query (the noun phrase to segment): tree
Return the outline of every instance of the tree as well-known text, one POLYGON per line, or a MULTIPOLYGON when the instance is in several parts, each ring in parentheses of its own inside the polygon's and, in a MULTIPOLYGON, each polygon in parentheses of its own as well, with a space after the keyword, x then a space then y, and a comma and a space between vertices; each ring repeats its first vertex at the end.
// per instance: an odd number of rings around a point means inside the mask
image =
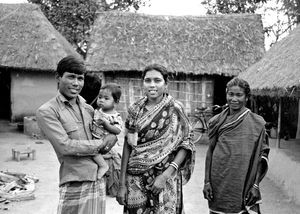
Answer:
POLYGON ((262 14, 264 29, 265 34, 268 41, 267 48, 275 43, 288 34, 288 32, 296 26, 296 24, 300 22, 300 0, 277 0, 273 1, 267 0, 205 0, 201 3, 207 8, 207 14, 215 14, 222 13, 220 14, 237 13, 258 13, 262 14), (270 18, 272 20, 270 23, 270 18))
POLYGON ((295 23, 299 23, 300 21, 300 0, 282 0, 283 5, 283 9, 285 10, 287 16, 295 23))
POLYGON ((91 27, 97 17, 97 11, 106 11, 115 10, 126 11, 131 9, 134 10, 138 10, 140 6, 146 4, 146 0, 27 0, 30 2, 40 5, 41 9, 45 15, 48 19, 53 25, 76 49, 85 59, 87 49, 88 41, 90 35, 91 27))
POLYGON ((215 14, 219 13, 223 14, 234 13, 255 13, 256 9, 262 4, 266 2, 266 0, 205 0, 201 3, 206 7, 208 15, 209 14, 215 14))

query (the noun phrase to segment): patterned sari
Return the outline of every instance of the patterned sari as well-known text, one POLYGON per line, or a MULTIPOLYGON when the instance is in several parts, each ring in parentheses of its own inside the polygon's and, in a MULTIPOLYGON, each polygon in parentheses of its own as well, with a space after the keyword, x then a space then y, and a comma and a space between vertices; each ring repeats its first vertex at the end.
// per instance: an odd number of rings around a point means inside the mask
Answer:
POLYGON ((262 117, 251 112, 248 108, 235 115, 229 115, 229 109, 225 110, 211 119, 209 126, 209 136, 210 142, 216 141, 216 145, 213 152, 211 168, 211 183, 213 191, 213 200, 209 202, 210 213, 224 214, 229 213, 233 214, 248 213, 260 213, 259 208, 260 199, 253 204, 246 204, 246 197, 254 183, 257 172, 258 163, 261 163, 263 170, 260 180, 263 178, 267 171, 268 165, 268 157, 269 151, 268 138, 265 131, 265 122, 262 117))
POLYGON ((128 111, 128 117, 125 123, 128 132, 138 132, 138 137, 137 142, 131 143, 132 151, 130 155, 127 170, 127 178, 128 198, 127 205, 124 209, 124 213, 137 213, 141 214, 152 213, 183 213, 182 186, 189 180, 193 170, 194 164, 194 153, 195 149, 190 139, 190 135, 191 127, 181 105, 169 95, 166 95, 160 103, 150 110, 148 112, 145 107, 147 100, 145 96, 130 107, 128 111), (187 150, 188 154, 174 177, 168 179, 164 190, 159 194, 154 196, 148 187, 154 182, 155 178, 163 172, 174 158, 177 152, 182 148, 187 150))

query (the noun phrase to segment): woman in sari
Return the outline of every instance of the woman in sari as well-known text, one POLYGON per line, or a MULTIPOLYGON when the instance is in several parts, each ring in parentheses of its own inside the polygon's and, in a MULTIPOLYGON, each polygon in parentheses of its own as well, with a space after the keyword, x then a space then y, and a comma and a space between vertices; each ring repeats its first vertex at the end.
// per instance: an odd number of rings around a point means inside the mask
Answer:
POLYGON ((183 109, 182 105, 171 96, 167 94, 168 72, 165 67, 156 64, 146 67, 143 73, 143 84, 145 95, 128 109, 128 116, 125 123, 126 131, 121 165, 120 182, 117 197, 119 204, 124 205, 124 213, 133 214, 137 213, 142 214, 151 213, 156 214, 161 213, 170 214, 183 213, 182 185, 189 180, 193 170, 194 162, 194 146, 190 139, 190 134, 191 128, 183 109))
POLYGON ((265 122, 262 117, 252 112, 245 107, 250 95, 250 88, 248 83, 244 80, 237 78, 233 78, 227 85, 226 94, 227 102, 229 107, 211 119, 209 123, 209 147, 207 151, 205 167, 205 178, 203 192, 204 198, 208 200, 209 208, 211 214, 227 214, 225 213, 235 214, 260 213, 259 205, 261 198, 259 184, 267 172, 269 147, 265 127, 265 122))

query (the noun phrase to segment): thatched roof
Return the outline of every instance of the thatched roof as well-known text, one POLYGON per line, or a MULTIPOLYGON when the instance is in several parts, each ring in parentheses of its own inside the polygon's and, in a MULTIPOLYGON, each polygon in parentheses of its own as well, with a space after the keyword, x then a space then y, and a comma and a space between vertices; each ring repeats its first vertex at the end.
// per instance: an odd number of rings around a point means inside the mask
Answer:
POLYGON ((286 37, 272 46, 266 53, 264 57, 258 62, 239 75, 239 77, 244 79, 248 81, 251 87, 256 94, 268 95, 273 96, 297 96, 300 86, 300 30, 300 26, 298 26, 286 37))
POLYGON ((149 15, 125 12, 105 12, 99 14, 98 18, 95 22, 87 55, 87 65, 89 70, 96 71, 104 71, 119 70, 123 71, 136 70, 141 70, 147 65, 153 63, 159 63, 168 67, 172 72, 202 74, 222 74, 228 76, 236 75, 243 71, 261 58, 264 53, 264 37, 261 16, 252 14, 232 15, 187 16, 163 16, 149 15))
POLYGON ((70 44, 61 34, 56 31, 37 5, 26 3, 24 4, 0 4, 0 67, 11 67, 27 69, 52 70, 56 69, 57 62, 62 58, 69 54, 77 54, 70 44))

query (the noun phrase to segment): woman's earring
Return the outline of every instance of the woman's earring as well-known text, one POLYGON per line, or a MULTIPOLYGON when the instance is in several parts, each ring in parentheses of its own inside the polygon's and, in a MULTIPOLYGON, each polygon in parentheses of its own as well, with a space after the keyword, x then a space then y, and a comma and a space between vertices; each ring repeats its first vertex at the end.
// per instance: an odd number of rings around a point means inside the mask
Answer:
POLYGON ((164 94, 168 95, 169 91, 168 93, 168 89, 169 88, 165 87, 164 92, 164 94))

